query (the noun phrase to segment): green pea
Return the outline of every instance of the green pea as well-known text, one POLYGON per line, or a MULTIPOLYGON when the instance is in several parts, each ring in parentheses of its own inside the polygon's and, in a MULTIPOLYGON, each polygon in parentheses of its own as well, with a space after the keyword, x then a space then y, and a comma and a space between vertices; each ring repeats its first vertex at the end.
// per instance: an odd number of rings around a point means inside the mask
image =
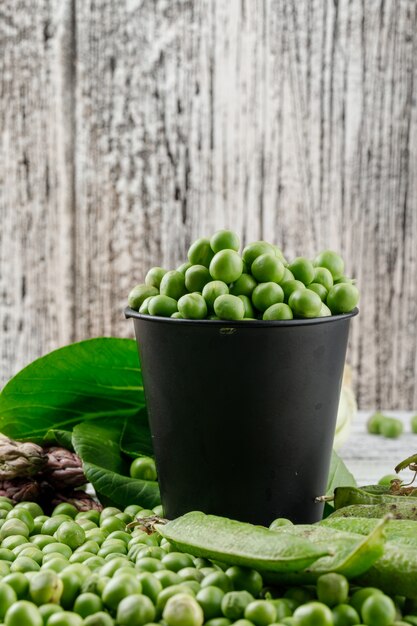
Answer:
POLYGON ((197 601, 203 610, 204 616, 206 621, 215 617, 222 617, 222 601, 224 597, 224 591, 214 586, 208 586, 199 590, 196 596, 197 601))
POLYGON ((363 605, 366 599, 368 599, 371 595, 376 594, 382 594, 383 592, 377 588, 371 587, 363 587, 354 592, 351 597, 349 603, 359 614, 361 614, 363 605))
POLYGON ((153 574, 160 582, 163 588, 171 587, 171 586, 181 584, 181 579, 176 572, 167 569, 158 571, 153 574))
POLYGON ((154 574, 150 572, 140 572, 142 573, 136 574, 137 578, 141 585, 143 594, 150 598, 153 603, 156 604, 158 596, 161 592, 163 588, 162 584, 154 574))
POLYGON ((332 613, 329 607, 322 603, 313 601, 314 602, 309 602, 298 607, 295 611, 293 617, 297 626, 333 626, 333 618, 332 613))
POLYGON ((254 305, 259 311, 264 312, 271 306, 274 304, 282 303, 284 299, 284 293, 282 287, 274 282, 267 282, 263 283, 259 283, 252 292, 252 301, 254 305))
POLYGON ((185 274, 185 285, 189 292, 202 292, 205 285, 212 280, 210 274, 209 270, 205 266, 201 265, 193 265, 189 268, 188 268, 185 274))
POLYGON ((381 477, 378 482, 378 485, 385 486, 390 486, 392 480, 396 480, 398 479, 398 475, 396 474, 388 474, 381 477))
POLYGON ((291 280, 295 280, 293 273, 287 268, 289 267, 284 267, 284 273, 283 277, 280 282, 281 286, 284 282, 287 282, 291 280))
POLYGON ((411 417, 411 429, 412 433, 417 434, 417 415, 415 415, 411 417))
POLYGON ((0 619, 3 620, 5 615, 10 607, 17 602, 17 595, 13 587, 3 582, 0 582, 0 619))
POLYGON ((31 602, 24 600, 19 600, 8 609, 5 618, 5 626, 43 626, 43 619, 36 605, 31 602))
POLYGON ((195 293, 191 293, 183 295, 178 301, 178 309, 183 318, 188 319, 204 319, 207 314, 207 307, 206 302, 202 295, 195 293))
POLYGON ((333 277, 331 273, 327 268, 323 267, 315 267, 314 270, 313 281, 311 282, 323 285, 328 292, 333 285, 333 277))
POLYGON ((214 253, 210 245, 209 239, 205 238, 200 238, 193 243, 189 249, 188 254, 188 258, 189 262, 193 265, 203 265, 208 268, 213 257, 214 257, 214 253))
POLYGON ((140 307, 144 301, 147 297, 157 295, 158 291, 155 287, 149 286, 145 284, 138 284, 131 290, 128 296, 128 303, 129 307, 135 310, 139 310, 140 307))
POLYGON ((186 271, 192 266, 192 264, 188 262, 186 262, 182 264, 177 268, 177 271, 181 273, 185 276, 186 271))
POLYGON ((330 310, 324 302, 322 302, 320 311, 318 315, 318 317, 324 317, 331 316, 332 314, 330 310))
POLYGON ((252 264, 251 268, 251 272, 255 279, 260 282, 274 282, 279 283, 283 278, 285 271, 283 263, 273 254, 267 254, 263 254, 257 257, 252 264))
POLYGON ((384 594, 371 594, 364 602, 362 606, 361 613, 362 618, 367 626, 389 626, 395 620, 396 612, 395 605, 392 599, 388 596, 384 594))
POLYGON ((211 277, 215 280, 221 280, 227 284, 236 281, 241 276, 243 269, 242 260, 238 253, 233 250, 222 250, 216 253, 210 263, 209 269, 211 277))
POLYGON ((231 285, 230 289, 230 293, 235 296, 244 295, 248 297, 251 297, 253 291, 257 284, 257 281, 253 277, 253 276, 247 273, 242 273, 240 277, 231 285))
POLYGON ((265 320, 288 320, 293 319, 293 314, 291 308, 287 304, 283 303, 279 303, 270 306, 264 311, 262 319, 265 320))
POLYGON ((228 294, 217 297, 214 303, 214 310, 216 314, 220 319, 227 320, 242 320, 245 314, 245 310, 244 303, 239 298, 239 297, 228 294))
POLYGON ((156 297, 154 296, 149 296, 144 300, 139 309, 139 313, 145 315, 149 315, 149 304, 153 297, 156 297))
POLYGON ((41 530, 41 534, 52 535, 56 532, 61 524, 66 521, 72 521, 72 519, 69 515, 60 514, 49 518, 43 523, 41 530))
POLYGON ((175 270, 170 270, 163 276, 160 285, 160 294, 177 300, 186 293, 185 276, 181 273, 175 270))
POLYGON ((236 620, 241 618, 244 616, 246 607, 255 600, 252 594, 245 590, 240 591, 231 591, 225 594, 221 602, 221 610, 224 616, 232 620, 236 620))
POLYGON ((64 610, 62 607, 57 604, 51 603, 47 603, 38 607, 41 615, 45 624, 47 624, 49 619, 54 613, 63 612, 64 610))
POLYGON ((320 602, 322 602, 330 607, 347 602, 349 590, 349 585, 345 576, 333 572, 331 573, 324 574, 317 579, 317 596, 320 602))
POLYGON ((276 252, 274 246, 264 241, 257 241, 247 245, 243 250, 242 255, 243 261, 248 265, 246 266, 251 267, 255 259, 259 256, 266 253, 273 254, 275 255, 276 252))
POLYGON ((329 250, 325 250, 316 256, 313 263, 315 267, 323 267, 329 270, 332 275, 334 281, 339 278, 343 275, 344 269, 344 263, 342 258, 338 254, 333 251, 329 250))
POLYGON ((14 508, 17 509, 24 508, 22 509, 28 510, 34 520, 38 515, 43 515, 43 511, 39 504, 35 502, 27 501, 23 501, 25 502, 20 502, 16 504, 14 508))
POLYGON ((403 432, 403 424, 399 419, 384 416, 380 422, 379 432, 383 436, 389 438, 396 438, 400 436, 403 432))
POLYGON ((327 297, 328 293, 327 289, 321 284, 312 282, 308 285, 308 289, 315 292, 321 298, 322 302, 325 302, 327 297))
POLYGON ((63 583, 56 572, 49 570, 42 570, 44 571, 37 572, 30 581, 29 586, 29 591, 30 599, 37 605, 48 603, 59 603, 63 590, 63 583))
POLYGON ((174 312, 171 316, 172 319, 184 319, 184 317, 178 312, 174 312))
POLYGON ((226 570, 226 574, 232 582, 233 586, 235 590, 245 590, 252 594, 256 598, 262 589, 263 583, 262 577, 259 572, 253 569, 236 566, 232 566, 226 570))
POLYGON ((244 318, 254 318, 255 313, 253 308, 252 303, 249 297, 244 295, 239 295, 238 298, 243 302, 244 306, 244 318))
POLYGON ((348 604, 343 603, 334 607, 332 611, 333 615, 333 620, 334 626, 354 626, 360 623, 360 618, 358 613, 353 607, 348 604))
POLYGON ((297 257, 288 267, 294 276, 296 280, 300 281, 306 286, 313 282, 314 276, 314 270, 313 263, 308 259, 304 257, 297 257))
POLYGON ((191 556, 187 554, 178 552, 171 552, 162 558, 161 562, 166 569, 176 572, 186 567, 193 567, 193 560, 191 556))
POLYGON ((25 537, 29 537, 30 532, 29 528, 26 523, 21 520, 16 518, 12 518, 5 521, 0 530, 0 541, 2 541, 7 537, 18 535, 25 537))
POLYGON ((384 418, 384 417, 380 412, 376 412, 370 416, 367 421, 367 431, 371 434, 380 434, 380 427, 381 423, 384 418))
POLYGON ((238 252, 240 245, 240 240, 238 236, 235 232, 228 230, 219 230, 213 234, 210 240, 210 245, 215 254, 216 253, 224 249, 230 249, 238 252))
POLYGON ((285 302, 288 302, 289 298, 294 291, 302 289, 305 289, 305 285, 301 281, 293 279, 294 280, 289 280, 281 283, 281 286, 284 294, 284 298, 285 302))
POLYGON ((288 303, 295 315, 305 318, 310 318, 317 317, 321 310, 322 301, 316 293, 307 289, 301 289, 293 292, 290 297, 288 303))
MULTIPOLYGON (((232 623, 230 619, 223 617, 216 617, 218 618, 213 618, 206 622, 204 626, 231 626, 232 623)), ((247 623, 245 626, 249 626, 247 623)))
POLYGON ((201 607, 195 599, 184 593, 179 593, 169 598, 163 611, 163 620, 170 626, 202 626, 204 619, 204 614, 201 607))
POLYGON ((70 611, 65 611, 61 612, 57 611, 48 618, 47 626, 83 626, 84 623, 82 618, 77 613, 70 611))
POLYGON ((83 622, 84 626, 113 626, 115 622, 109 614, 102 611, 100 611, 92 615, 86 617, 83 622))
POLYGON ((267 626, 275 621, 276 616, 276 612, 274 606, 266 600, 255 600, 246 606, 244 615, 246 619, 247 619, 257 626, 267 626))
POLYGON ((221 589, 226 593, 233 590, 233 584, 229 576, 227 576, 224 572, 220 571, 215 571, 205 576, 201 583, 201 587, 203 588, 211 586, 214 586, 221 589))
POLYGON ((10 572, 23 572, 21 573, 36 571, 40 570, 40 565, 33 559, 29 557, 23 556, 18 556, 15 560, 10 567, 10 572))
POLYGON ((162 278, 166 273, 168 271, 160 267, 152 267, 147 273, 145 279, 145 284, 149 286, 156 287, 154 288, 159 289, 162 278))
POLYGON ((229 289, 226 283, 216 280, 206 283, 202 291, 202 295, 205 299, 208 311, 212 312, 214 309, 214 300, 221 295, 225 295, 229 293, 229 289))
POLYGON ((148 304, 148 310, 149 314, 154 316, 169 317, 178 310, 177 307, 177 302, 174 298, 164 295, 159 295, 152 297, 148 304))
POLYGON ((340 283, 333 286, 330 290, 327 297, 326 303, 333 314, 339 314, 348 313, 356 307, 359 299, 359 292, 355 285, 346 283, 340 283))

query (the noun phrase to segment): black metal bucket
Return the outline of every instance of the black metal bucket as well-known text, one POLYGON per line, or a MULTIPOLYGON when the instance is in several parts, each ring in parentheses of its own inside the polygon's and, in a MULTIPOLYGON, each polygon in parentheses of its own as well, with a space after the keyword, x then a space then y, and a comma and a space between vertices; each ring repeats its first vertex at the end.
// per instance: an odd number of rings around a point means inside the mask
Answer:
POLYGON ((163 506, 166 516, 172 519, 194 509, 267 526, 276 517, 287 517, 297 523, 311 523, 321 519, 323 506, 314 500, 325 491, 329 467, 351 318, 358 313, 357 309, 346 315, 284 321, 249 321, 229 322, 213 320, 199 321, 154 317, 126 309, 126 317, 133 317, 143 376, 144 386, 163 506))

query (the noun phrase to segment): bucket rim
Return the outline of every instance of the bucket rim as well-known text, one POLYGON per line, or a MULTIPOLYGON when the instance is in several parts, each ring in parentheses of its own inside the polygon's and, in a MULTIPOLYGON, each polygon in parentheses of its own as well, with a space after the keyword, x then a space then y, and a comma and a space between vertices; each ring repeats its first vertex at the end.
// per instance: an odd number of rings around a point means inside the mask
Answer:
POLYGON ((216 327, 223 326, 243 328, 261 328, 303 326, 331 323, 348 320, 358 315, 359 311, 358 307, 347 313, 322 317, 308 318, 298 318, 290 320, 211 320, 205 319, 199 320, 175 318, 147 315, 149 314, 141 314, 137 311, 127 306, 124 310, 125 319, 131 318, 140 320, 151 323, 166 324, 181 324, 190 326, 211 327, 216 327))

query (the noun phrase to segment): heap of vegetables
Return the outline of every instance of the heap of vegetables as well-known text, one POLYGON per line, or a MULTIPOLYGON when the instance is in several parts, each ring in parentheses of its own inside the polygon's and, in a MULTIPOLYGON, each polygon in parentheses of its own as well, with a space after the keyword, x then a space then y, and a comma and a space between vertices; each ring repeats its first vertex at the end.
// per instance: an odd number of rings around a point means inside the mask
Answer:
POLYGON ((156 266, 149 270, 143 283, 136 285, 128 295, 128 306, 142 314, 174 318, 222 320, 290 320, 294 318, 311 318, 328 316, 351 312, 358 304, 359 292, 352 279, 344 276, 344 262, 340 255, 330 250, 321 251, 313 260, 300 256, 288 263, 277 245, 262 241, 251 242, 239 255, 240 241, 235 232, 221 229, 208 238, 197 239, 188 250, 188 261, 182 264, 175 270, 167 270, 156 266))

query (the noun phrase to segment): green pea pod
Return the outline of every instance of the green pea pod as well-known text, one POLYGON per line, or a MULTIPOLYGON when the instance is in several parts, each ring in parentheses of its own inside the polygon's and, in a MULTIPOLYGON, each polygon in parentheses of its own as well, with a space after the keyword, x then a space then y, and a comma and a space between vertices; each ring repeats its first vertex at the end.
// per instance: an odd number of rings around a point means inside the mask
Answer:
POLYGON ((417 599, 417 549, 387 542, 385 546, 384 554, 362 575, 356 578, 354 582, 360 585, 376 587, 391 595, 399 595, 413 599, 417 599))
POLYGON ((330 572, 338 572, 350 579, 358 576, 365 571, 380 558, 384 551, 384 532, 388 519, 382 519, 378 523, 365 538, 359 534, 336 530, 322 526, 314 525, 283 526, 272 532, 282 535, 304 537, 319 545, 327 545, 333 554, 318 559, 310 566, 302 571, 284 574, 272 572, 264 573, 264 577, 267 582, 277 584, 307 584, 314 583, 320 575, 330 572))
MULTIPOLYGON (((385 534, 387 542, 408 546, 417 549, 417 521, 405 520, 399 520, 395 519, 388 522, 385 529, 385 534)), ((338 530, 357 533, 364 535, 368 534, 377 527, 379 520, 375 519, 369 519, 362 517, 334 517, 332 516, 319 522, 320 525, 338 530)))
POLYGON ((329 554, 329 548, 323 544, 317 545, 303 537, 290 537, 271 532, 266 528, 199 512, 190 512, 168 523, 155 525, 156 531, 170 542, 175 548, 189 553, 197 557, 205 557, 223 562, 232 565, 239 565, 254 568, 260 571, 269 570, 285 572, 295 571, 307 567, 322 556, 329 554))
POLYGON ((375 494, 360 488, 347 486, 343 487, 337 487, 334 492, 334 506, 335 510, 352 505, 367 504, 374 504, 376 505, 384 503, 402 503, 406 500, 408 500, 408 496, 393 495, 387 494, 375 494))
POLYGON ((417 503, 413 497, 413 501, 401 497, 401 501, 392 503, 382 502, 378 504, 357 504, 346 506, 335 511, 329 516, 330 519, 339 518, 359 517, 368 518, 381 518, 387 514, 391 514, 396 520, 417 520, 417 503))

